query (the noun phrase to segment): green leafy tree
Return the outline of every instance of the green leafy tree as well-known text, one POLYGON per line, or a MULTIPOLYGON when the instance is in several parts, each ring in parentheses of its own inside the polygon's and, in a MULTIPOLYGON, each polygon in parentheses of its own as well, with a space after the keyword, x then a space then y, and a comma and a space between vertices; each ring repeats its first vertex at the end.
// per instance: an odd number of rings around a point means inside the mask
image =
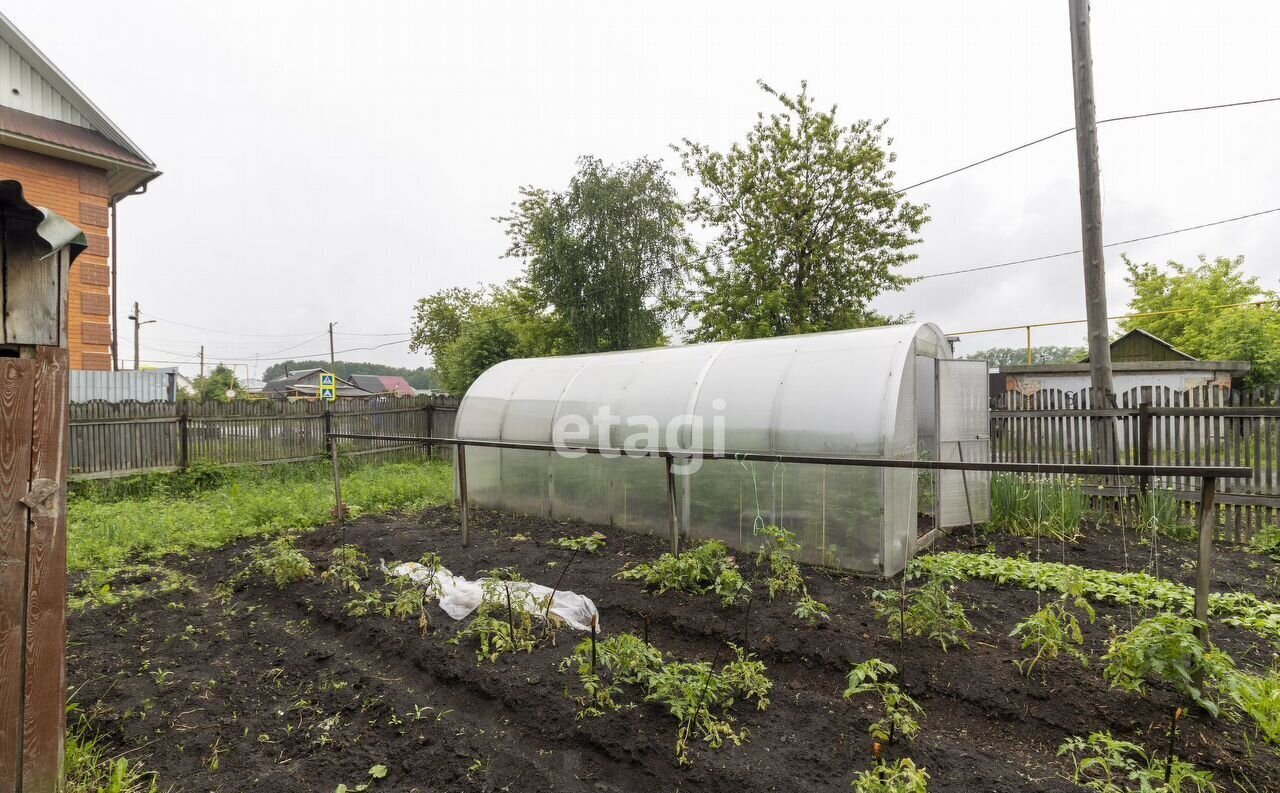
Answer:
POLYGON ((420 300, 416 306, 410 345, 411 350, 426 349, 432 354, 442 387, 451 394, 461 395, 478 376, 490 367, 502 361, 519 357, 534 357, 564 353, 568 332, 563 318, 546 307, 525 281, 517 279, 500 286, 473 289, 452 288, 420 300))
POLYGON ((231 398, 227 396, 227 391, 234 391, 236 399, 243 395, 243 390, 235 376, 233 370, 220 363, 203 377, 198 377, 192 382, 196 392, 195 399, 205 402, 229 402, 231 398))
POLYGON ((1191 309, 1185 312, 1121 320, 1120 326, 1125 331, 1140 328, 1161 338, 1190 355, 1203 360, 1244 360, 1254 365, 1246 380, 1252 384, 1271 384, 1280 380, 1280 304, 1221 309, 1217 306, 1276 299, 1280 295, 1259 285, 1257 277, 1246 275, 1243 270, 1243 257, 1208 259, 1201 255, 1197 264, 1192 266, 1170 261, 1164 269, 1150 263, 1137 263, 1124 256, 1127 271, 1126 280, 1135 293, 1128 306, 1132 313, 1156 312, 1174 309, 1191 309))
POLYGON ((893 189, 891 138, 882 137, 885 124, 862 119, 845 126, 836 119, 837 107, 818 109, 802 81, 799 95, 786 95, 761 82, 760 87, 782 105, 782 111, 760 116, 745 139, 721 153, 687 139, 675 147, 685 172, 701 182, 688 208, 692 217, 717 234, 692 269, 694 292, 689 311, 700 323, 690 337, 697 341, 749 338, 877 325, 901 320, 876 313, 869 304, 881 292, 900 289, 910 280, 897 271, 916 256, 909 252, 927 218, 925 206, 909 203, 893 189))
MULTIPOLYGON (((968 360, 982 360, 993 366, 1025 365, 1027 361, 1026 347, 997 347, 971 353, 963 357, 968 360)), ((1033 356, 1035 364, 1051 364, 1076 363, 1087 354, 1087 349, 1083 347, 1059 346, 1046 345, 1032 347, 1033 356)))
POLYGON ((566 351, 575 353, 620 350, 662 344, 670 311, 692 243, 684 227, 684 210, 661 162, 644 158, 612 167, 593 157, 582 157, 566 191, 560 192, 524 186, 511 214, 495 218, 505 225, 510 244, 505 256, 525 260, 529 285, 564 319, 566 351))

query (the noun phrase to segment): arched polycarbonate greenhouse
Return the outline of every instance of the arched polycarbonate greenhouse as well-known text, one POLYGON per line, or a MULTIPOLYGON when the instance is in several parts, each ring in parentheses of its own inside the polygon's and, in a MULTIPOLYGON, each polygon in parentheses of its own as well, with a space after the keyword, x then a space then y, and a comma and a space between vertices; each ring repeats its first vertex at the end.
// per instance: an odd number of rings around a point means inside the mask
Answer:
MULTIPOLYGON (((642 449, 897 459, 988 460, 988 408, 986 363, 952 360, 948 340, 933 323, 886 327, 599 354, 505 361, 489 369, 471 385, 460 406, 455 430, 460 440, 555 443, 564 451, 468 447, 466 457, 469 498, 474 505, 665 535, 669 521, 665 461, 635 454, 642 449), (573 453, 583 446, 608 449, 608 454, 573 453)), ((717 538, 743 551, 755 548, 754 526, 774 523, 795 532, 806 561, 893 576, 941 528, 986 519, 990 490, 985 473, 723 460, 685 460, 677 465, 676 496, 680 530, 690 539, 717 538)))

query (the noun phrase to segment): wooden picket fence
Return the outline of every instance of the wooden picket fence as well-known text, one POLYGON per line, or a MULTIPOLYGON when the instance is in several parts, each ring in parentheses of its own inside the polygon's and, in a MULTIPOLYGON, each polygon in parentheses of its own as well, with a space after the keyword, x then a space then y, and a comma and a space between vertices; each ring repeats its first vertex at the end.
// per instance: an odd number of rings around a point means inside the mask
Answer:
MULTIPOLYGON (((69 477, 73 480, 116 477, 147 472, 176 470, 198 461, 227 465, 268 464, 315 459, 327 453, 326 431, 387 435, 452 437, 458 400, 445 397, 380 397, 372 399, 343 399, 331 404, 319 401, 249 400, 229 403, 95 402, 71 404, 69 477)), ((338 450, 344 455, 426 455, 426 448, 409 444, 390 445, 374 441, 343 441, 338 450)), ((434 449, 434 454, 448 458, 453 453, 450 449, 434 449)))
MULTIPOLYGON (((1275 525, 1280 507, 1280 389, 1273 387, 1237 390, 1203 387, 1180 392, 1164 387, 1142 387, 1118 394, 1109 405, 1091 405, 1088 389, 1076 392, 1047 389, 1029 394, 1006 392, 992 398, 991 427, 992 461, 1052 463, 1091 462, 1090 434, 1092 423, 1102 418, 1115 430, 1118 462, 1178 465, 1232 465, 1252 468, 1251 480, 1221 480, 1218 484, 1217 523, 1220 539, 1245 543, 1265 525, 1275 525)), ((1199 497, 1199 479, 1175 476, 1150 482, 1151 487, 1170 490, 1188 518, 1199 497)), ((1138 482, 1092 482, 1093 492, 1117 503, 1138 491, 1138 482)))

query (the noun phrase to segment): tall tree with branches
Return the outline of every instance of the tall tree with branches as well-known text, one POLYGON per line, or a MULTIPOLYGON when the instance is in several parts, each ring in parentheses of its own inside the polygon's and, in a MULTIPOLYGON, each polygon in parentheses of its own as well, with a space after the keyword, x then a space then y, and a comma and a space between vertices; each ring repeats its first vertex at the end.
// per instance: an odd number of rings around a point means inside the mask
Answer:
POLYGON ((722 153, 688 139, 673 147, 680 156, 684 171, 700 182, 689 208, 692 218, 715 231, 716 236, 692 268, 695 293, 688 311, 699 323, 690 338, 699 341, 760 337, 885 324, 896 320, 874 312, 870 302, 885 290, 900 290, 909 280, 897 271, 916 256, 909 251, 927 218, 925 205, 911 204, 893 190, 891 139, 883 137, 884 124, 861 119, 846 126, 837 121, 837 108, 818 109, 804 82, 794 97, 777 91, 761 81, 760 87, 783 107, 767 117, 762 113, 745 139, 722 153))
POLYGON ((570 352, 612 351, 661 344, 692 245, 684 226, 684 209, 661 162, 645 158, 612 167, 593 157, 582 157, 566 191, 558 192, 523 186, 510 214, 496 219, 505 225, 510 244, 506 255, 526 261, 526 281, 564 322, 569 332, 568 345, 570 352))

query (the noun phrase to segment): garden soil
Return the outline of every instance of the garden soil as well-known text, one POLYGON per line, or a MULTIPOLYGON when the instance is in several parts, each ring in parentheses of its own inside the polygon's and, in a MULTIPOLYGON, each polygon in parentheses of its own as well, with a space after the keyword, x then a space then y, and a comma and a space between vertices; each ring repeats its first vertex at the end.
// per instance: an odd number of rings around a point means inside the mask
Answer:
MULTIPOLYGON (((351 596, 313 578, 282 589, 257 578, 221 599, 214 595, 246 565, 246 544, 168 564, 190 575, 194 588, 118 606, 89 608, 70 615, 69 683, 77 712, 95 725, 109 748, 158 772, 161 789, 188 791, 328 791, 368 783, 368 791, 594 791, 601 793, 800 791, 847 791, 853 776, 873 763, 868 725, 877 718, 873 697, 842 698, 850 665, 876 656, 899 667, 905 688, 927 712, 917 740, 885 746, 885 759, 907 756, 929 771, 931 791, 1073 791, 1071 760, 1055 754, 1064 739, 1104 729, 1162 754, 1177 695, 1155 686, 1145 698, 1107 688, 1098 661, 1111 629, 1124 630, 1143 616, 1122 608, 1098 607, 1098 623, 1085 626, 1089 668, 1065 657, 1042 663, 1028 679, 1013 664, 1026 655, 1007 634, 1048 596, 982 582, 963 582, 956 591, 976 629, 967 648, 943 649, 925 639, 889 637, 874 615, 872 592, 898 583, 804 568, 810 592, 831 607, 831 621, 812 629, 793 616, 787 595, 771 603, 758 590, 752 607, 721 608, 718 598, 673 592, 659 595, 614 576, 623 566, 653 559, 665 550, 664 539, 603 528, 608 545, 595 555, 578 554, 560 586, 591 597, 600 611, 602 636, 631 630, 678 659, 725 662, 731 641, 763 659, 773 686, 767 710, 739 702, 730 713, 748 735, 740 746, 693 747, 686 767, 675 762, 676 720, 655 703, 596 718, 578 718, 580 683, 557 667, 583 636, 567 629, 538 650, 478 663, 473 645, 447 643, 461 627, 432 605, 425 630, 417 618, 351 617, 343 609, 351 596), (380 764, 387 774, 375 779, 368 772, 380 764)), ((582 525, 488 512, 474 513, 471 547, 462 548, 456 510, 443 506, 415 516, 365 518, 302 535, 298 545, 323 571, 329 550, 345 542, 359 546, 374 563, 410 560, 435 550, 448 568, 469 578, 492 568, 511 567, 540 584, 555 585, 571 555, 552 540, 591 531, 582 525)), ((1214 774, 1221 790, 1280 790, 1280 759, 1242 727, 1192 711, 1181 723, 1178 752, 1214 774)), ((1160 569, 1161 575, 1191 583, 1191 546, 1166 541, 1155 551, 1133 532, 1092 527, 1077 544, 1002 537, 992 541, 999 552, 1120 570, 1160 569)), ((1277 573, 1270 559, 1228 550, 1216 558, 1216 589, 1240 588, 1273 598, 1265 579, 1277 573)), ((1273 663, 1273 648, 1252 634, 1216 625, 1213 638, 1245 666, 1273 663)), ((971 549, 965 530, 938 543, 941 549, 971 549)), ((374 569, 366 586, 382 586, 384 576, 374 569)))

